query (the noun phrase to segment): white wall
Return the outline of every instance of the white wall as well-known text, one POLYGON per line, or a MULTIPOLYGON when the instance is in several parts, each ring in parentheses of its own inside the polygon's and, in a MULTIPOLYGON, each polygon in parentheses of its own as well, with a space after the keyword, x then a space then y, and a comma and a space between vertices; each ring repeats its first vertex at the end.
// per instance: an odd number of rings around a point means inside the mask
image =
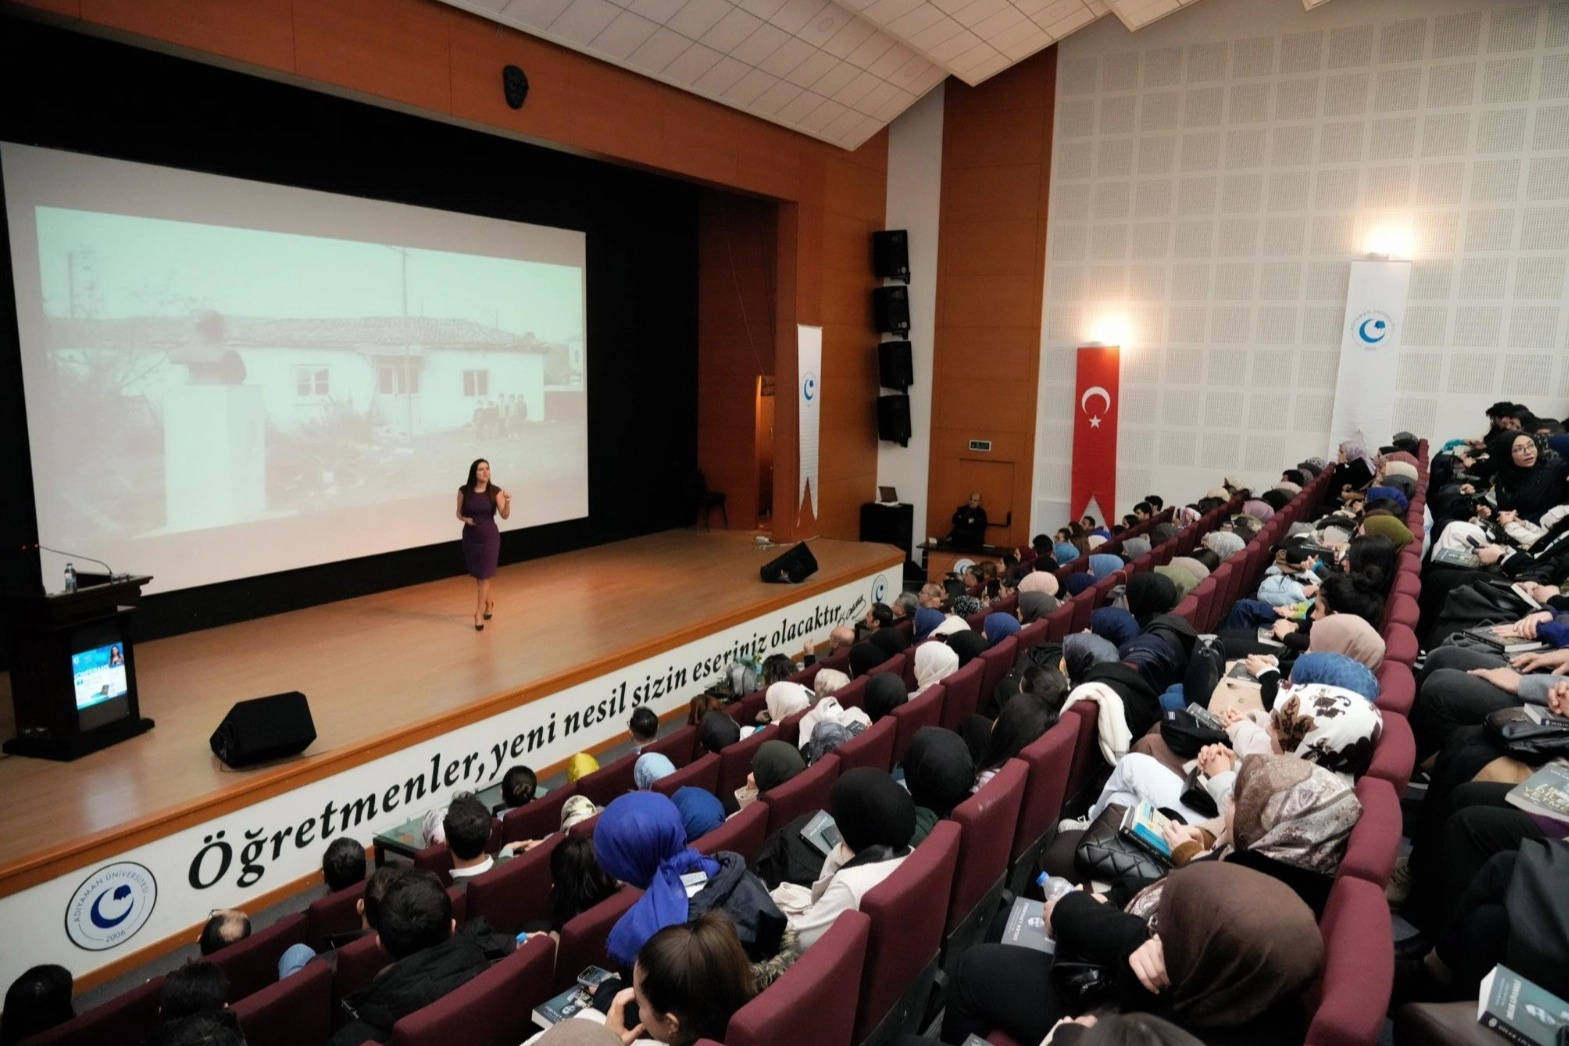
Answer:
POLYGON ((915 542, 923 542, 927 503, 930 450, 933 355, 941 179, 944 90, 941 84, 890 124, 886 213, 886 228, 907 230, 909 238, 911 333, 914 384, 909 391, 912 435, 907 448, 887 441, 879 442, 878 485, 895 486, 902 501, 914 505, 915 542))
POLYGON ((1063 500, 1069 487, 1074 351, 1108 315, 1126 320, 1118 482, 1118 512, 1147 490, 1189 500, 1227 474, 1255 484, 1327 446, 1350 261, 1366 253, 1383 230, 1394 230, 1415 261, 1394 399, 1394 425, 1431 438, 1481 434, 1483 406, 1506 397, 1558 418, 1569 411, 1564 302, 1569 245, 1569 4, 1490 3, 1485 0, 1335 0, 1308 12, 1298 0, 1205 0, 1132 35, 1109 17, 1060 44, 1036 464, 1036 530, 1061 525, 1040 504, 1063 500))

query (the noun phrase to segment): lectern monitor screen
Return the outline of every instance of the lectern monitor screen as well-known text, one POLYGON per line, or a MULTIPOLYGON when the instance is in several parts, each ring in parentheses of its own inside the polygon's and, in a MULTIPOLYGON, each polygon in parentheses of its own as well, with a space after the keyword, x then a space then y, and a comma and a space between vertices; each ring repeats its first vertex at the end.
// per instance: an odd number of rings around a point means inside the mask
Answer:
POLYGON ((123 643, 114 643, 71 655, 76 706, 79 711, 125 696, 128 690, 123 643))

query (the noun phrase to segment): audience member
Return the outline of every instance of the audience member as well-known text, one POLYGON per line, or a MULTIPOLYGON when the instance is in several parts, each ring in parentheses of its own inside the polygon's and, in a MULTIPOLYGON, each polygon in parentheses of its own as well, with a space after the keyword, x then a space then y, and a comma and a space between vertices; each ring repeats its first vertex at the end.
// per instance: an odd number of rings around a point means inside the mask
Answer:
POLYGON ((653 742, 657 737, 659 726, 658 717, 652 709, 646 705, 641 705, 634 709, 628 721, 628 732, 632 741, 632 751, 640 752, 643 747, 653 742))
POLYGON ((199 961, 185 964, 167 973, 160 1004, 160 1016, 166 1022, 203 1013, 221 1012, 226 1008, 229 991, 229 980, 222 968, 211 962, 199 961))
POLYGON ((691 1046, 700 1039, 723 1040, 731 1016, 754 995, 755 990, 746 955, 731 921, 715 913, 705 913, 686 924, 669 926, 650 937, 637 954, 632 988, 621 990, 610 1007, 605 1027, 629 1043, 642 1036, 670 1046, 691 1046), (626 1010, 635 999, 640 1022, 628 1028, 626 1010))
POLYGON ((366 852, 364 846, 356 840, 346 837, 340 837, 329 844, 323 855, 323 876, 329 892, 338 892, 363 882, 366 876, 366 852))
POLYGON ((4 1000, 4 1009, 0 1016, 0 1046, 14 1046, 23 1040, 64 1023, 74 1016, 72 1003, 73 977, 67 969, 58 965, 39 965, 26 970, 8 987, 4 1000))
POLYGON ((586 836, 566 834, 550 853, 550 866, 552 882, 550 897, 550 930, 557 935, 568 921, 614 894, 618 888, 616 881, 601 868, 596 857, 593 839, 586 836))
POLYGON ((660 753, 646 752, 639 756, 634 765, 634 781, 637 788, 642 791, 649 791, 655 782, 676 772, 676 767, 668 757, 660 753))
POLYGON ((247 1046, 236 1016, 228 1010, 216 1013, 205 1013, 183 1018, 164 1024, 153 1039, 153 1046, 247 1046))
POLYGON ((251 931, 250 919, 244 912, 237 909, 218 909, 212 914, 204 925, 198 941, 201 956, 208 956, 249 936, 251 931))
POLYGON ((533 801, 536 796, 538 783, 535 771, 527 766, 518 765, 508 768, 502 779, 502 799, 504 809, 514 809, 524 806, 533 801))
POLYGON ((498 860, 486 852, 492 831, 492 818, 485 805, 470 793, 456 796, 449 805, 443 821, 447 841, 453 864, 451 875, 454 880, 470 878, 490 870, 498 860))

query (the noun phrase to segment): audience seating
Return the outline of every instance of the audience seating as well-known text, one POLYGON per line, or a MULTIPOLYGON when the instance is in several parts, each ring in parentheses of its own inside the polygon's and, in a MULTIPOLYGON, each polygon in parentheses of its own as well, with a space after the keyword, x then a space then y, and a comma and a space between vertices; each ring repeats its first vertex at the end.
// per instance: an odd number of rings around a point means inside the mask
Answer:
POLYGON ((932 899, 949 896, 958 854, 960 827, 944 820, 885 881, 866 893, 860 907, 872 920, 866 966, 862 978, 855 1033, 850 1041, 858 1046, 880 1046, 899 1033, 915 1030, 934 982, 947 908, 932 899))
POLYGON ((770 727, 762 729, 724 748, 720 755, 719 779, 716 794, 721 795, 731 794, 745 784, 755 755, 765 741, 779 737, 777 730, 770 727))
POLYGON ((979 692, 978 708, 987 708, 992 705, 994 692, 1013 666, 1019 649, 1017 637, 1009 636, 981 653, 978 658, 984 665, 979 692))
POLYGON ((306 943, 306 917, 304 913, 296 913, 284 917, 266 928, 254 931, 247 937, 208 956, 208 960, 222 968, 229 981, 229 1001, 233 1003, 273 983, 277 978, 277 964, 284 951, 294 944, 306 943))
POLYGON ((1029 777, 1021 804, 1010 857, 1012 868, 1007 888, 1016 894, 1022 894, 1031 880, 1039 854, 1054 832, 1066 800, 1069 771, 1083 720, 1072 713, 1064 716, 1039 739, 1022 750, 1018 758, 1028 766, 1029 777))
POLYGON ((637 752, 628 754, 584 776, 577 781, 577 791, 591 799, 598 806, 603 807, 617 797, 635 789, 634 767, 638 757, 637 752))
POLYGON ((567 922, 562 928, 556 955, 554 978, 548 996, 558 993, 572 984, 585 967, 592 965, 604 965, 606 957, 605 949, 610 929, 642 895, 643 891, 624 884, 615 894, 567 922))
POLYGON ((945 694, 942 721, 941 725, 955 731, 965 717, 976 712, 978 708, 985 665, 981 658, 977 658, 944 680, 945 694))
POLYGON ((902 762, 909 744, 915 733, 924 726, 938 726, 942 720, 946 689, 943 683, 937 683, 921 694, 895 709, 891 716, 897 724, 897 729, 891 765, 897 766, 902 762))
POLYGON ((1407 720, 1400 715, 1385 715, 1382 732, 1374 747, 1372 761, 1366 775, 1382 778, 1392 784, 1398 792, 1402 792, 1408 783, 1416 760, 1416 747, 1413 732, 1407 720))
MULTIPOLYGON (((553 994, 554 943, 547 936, 532 937, 511 955, 443 997, 398 1021, 393 1029, 391 1046, 444 1046, 458 1040, 466 1046, 514 1046, 533 1034, 532 1008, 553 994)), ((570 980, 582 969, 574 968, 570 980)))
POLYGON ((1339 876, 1354 876, 1365 880, 1382 889, 1387 885, 1395 865, 1402 832, 1402 818, 1398 794, 1391 783, 1381 778, 1368 775, 1357 781, 1356 793, 1362 807, 1360 816, 1350 835, 1345 856, 1338 872, 1339 876))
POLYGON ((336 1000, 341 1000, 367 987, 378 972, 393 961, 390 955, 381 947, 375 934, 368 934, 336 949, 336 966, 333 972, 332 997, 336 1000))
POLYGON ((453 863, 449 847, 444 841, 417 851, 412 858, 412 864, 417 869, 434 872, 445 886, 451 886, 453 882, 451 874, 453 863))
POLYGON ((855 737, 839 746, 833 754, 840 762, 840 774, 859 767, 872 767, 885 771, 891 770, 898 731, 898 721, 890 714, 855 737))
POLYGON ((1376 674, 1379 690, 1379 695, 1376 703, 1386 716, 1392 714, 1408 718, 1416 700, 1416 684, 1410 667, 1402 663, 1386 660, 1380 667, 1376 674))
POLYGON ((768 806, 758 800, 731 817, 721 825, 690 843, 693 848, 704 854, 713 854, 722 851, 730 851, 740 854, 750 862, 767 838, 768 806))
POLYGON ((840 773, 840 762, 837 755, 829 754, 790 780, 775 786, 759 797, 759 802, 765 804, 768 810, 766 833, 771 835, 801 815, 829 807, 831 790, 840 773))
POLYGON ((682 787, 691 786, 705 791, 717 793, 718 789, 721 761, 719 753, 706 753, 672 773, 655 781, 653 787, 654 791, 669 796, 682 787))
POLYGON ((520 931, 525 923, 548 918, 552 879, 550 862, 552 853, 564 836, 555 833, 532 848, 469 880, 467 886, 467 914, 469 918, 483 917, 493 929, 514 934, 520 931))
POLYGON ((1029 775, 1029 765, 1018 759, 1009 760, 979 791, 953 809, 952 820, 961 829, 945 928, 944 965, 951 972, 964 950, 980 942, 999 904, 1005 883, 1012 841, 1029 775))
MULTIPOLYGON (((856 995, 846 987, 860 983, 865 965, 871 921, 864 913, 846 910, 819 940, 773 984, 731 1016, 723 1046, 835 1046, 851 1042, 856 1013, 856 995)), ((719 1046, 712 1041, 704 1039, 697 1046, 719 1046)))
POLYGON ((232 1011, 239 1021, 247 1046, 320 1046, 331 1033, 331 1006, 333 973, 328 962, 315 958, 289 977, 278 980, 234 1003, 232 1011))
POLYGON ((503 844, 532 839, 541 839, 553 832, 559 831, 561 810, 568 798, 577 793, 575 786, 568 784, 554 790, 521 807, 509 811, 501 817, 501 838, 503 844))
POLYGON ((363 880, 347 888, 329 894, 310 903, 306 911, 307 923, 306 942, 314 951, 323 951, 330 935, 351 932, 360 928, 361 918, 357 904, 363 897, 367 881, 363 880))
POLYGON ((117 1042, 135 1043, 152 1035, 160 1025, 160 1006, 165 977, 157 976, 116 996, 60 1025, 24 1040, 27 1046, 97 1046, 117 1042))
POLYGON ((799 748, 800 742, 800 723, 811 709, 807 708, 791 714, 777 724, 776 738, 799 748))
POLYGON ((1318 994, 1320 1001, 1312 1017, 1305 1046, 1374 1046, 1379 1040, 1393 983, 1394 959, 1390 913, 1381 888, 1358 877, 1342 877, 1335 883, 1320 924, 1324 942, 1324 969, 1318 994))
POLYGON ((684 725, 678 729, 642 747, 640 754, 662 754, 669 758, 675 767, 680 768, 691 762, 698 748, 698 736, 696 726, 684 725))

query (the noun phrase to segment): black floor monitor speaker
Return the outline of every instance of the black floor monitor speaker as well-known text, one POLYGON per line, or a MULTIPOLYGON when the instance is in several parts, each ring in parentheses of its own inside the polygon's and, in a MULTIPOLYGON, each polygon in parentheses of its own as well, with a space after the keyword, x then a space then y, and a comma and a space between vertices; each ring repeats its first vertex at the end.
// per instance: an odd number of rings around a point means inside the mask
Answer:
POLYGON ((805 542, 801 542, 760 569, 761 580, 770 583, 798 583, 817 571, 818 563, 805 542))
POLYGON ((880 278, 901 280, 908 284, 911 275, 908 257, 908 236, 906 230, 888 230, 873 233, 874 272, 880 278))
POLYGON ((900 286, 874 288, 873 293, 874 319, 877 330, 884 333, 905 334, 910 330, 910 314, 907 288, 900 286))
POLYGON ((913 384, 913 365, 911 343, 907 340, 883 341, 879 346, 879 380, 882 387, 904 390, 913 384))
POLYGON ((239 768, 298 754, 315 741, 316 733, 306 696, 296 690, 235 703, 210 738, 212 752, 224 763, 232 768, 239 768))
POLYGON ((879 439, 898 443, 902 446, 907 445, 912 433, 908 394, 879 395, 877 407, 879 439))

